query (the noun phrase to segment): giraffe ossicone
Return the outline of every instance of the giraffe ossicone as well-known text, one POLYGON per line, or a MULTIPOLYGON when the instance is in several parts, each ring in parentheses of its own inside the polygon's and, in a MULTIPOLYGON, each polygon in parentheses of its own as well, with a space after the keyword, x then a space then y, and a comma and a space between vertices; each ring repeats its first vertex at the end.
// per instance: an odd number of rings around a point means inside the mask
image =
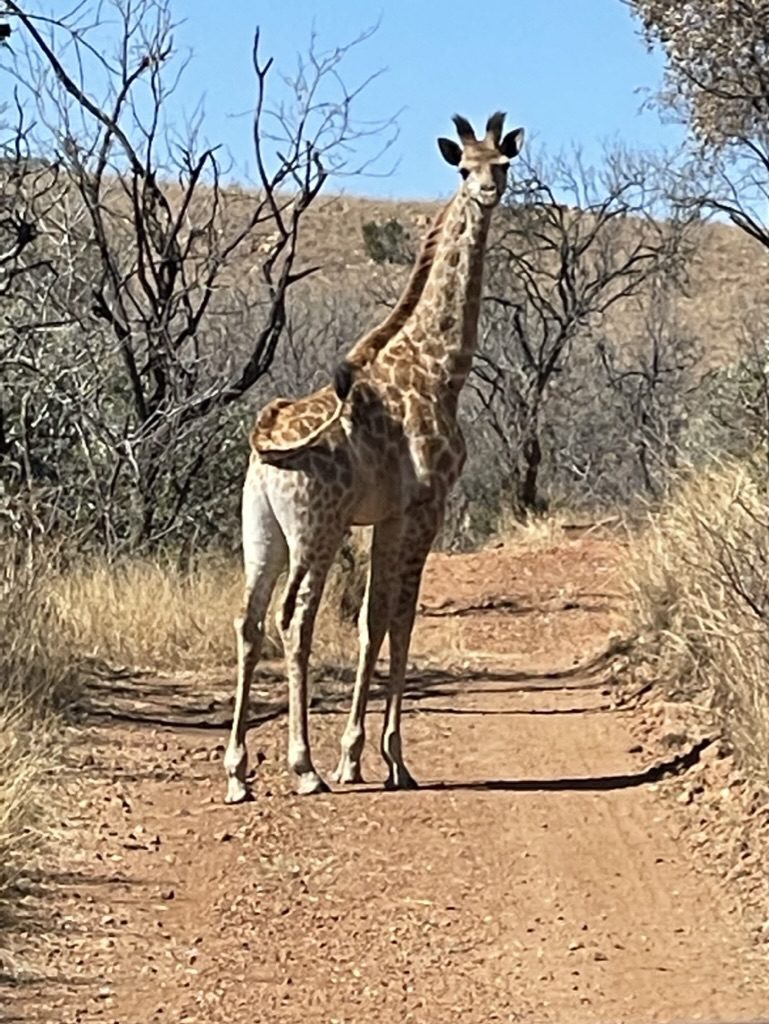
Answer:
POLYGON ((342 737, 340 762, 332 778, 341 783, 361 781, 366 707, 373 670, 385 636, 389 634, 390 662, 381 752, 388 769, 387 788, 411 788, 416 784, 402 757, 401 708, 407 659, 424 562, 443 519, 448 494, 465 462, 465 445, 457 420, 457 404, 476 346, 485 247, 491 214, 505 191, 508 164, 522 146, 522 129, 503 134, 504 114, 492 114, 479 141, 467 119, 454 117, 460 143, 444 138, 437 140, 443 158, 461 172, 458 192, 434 219, 401 298, 385 320, 354 345, 335 374, 334 383, 305 398, 273 400, 257 418, 243 492, 242 513, 245 590, 242 612, 234 621, 239 658, 232 731, 224 759, 229 803, 247 799, 246 725, 251 677, 261 652, 265 616, 278 576, 289 568, 279 616, 289 687, 288 760, 300 795, 321 792, 328 788, 315 769, 310 752, 307 673, 315 619, 325 579, 338 547, 351 526, 373 526, 368 579, 359 622, 360 650, 349 718, 342 737))

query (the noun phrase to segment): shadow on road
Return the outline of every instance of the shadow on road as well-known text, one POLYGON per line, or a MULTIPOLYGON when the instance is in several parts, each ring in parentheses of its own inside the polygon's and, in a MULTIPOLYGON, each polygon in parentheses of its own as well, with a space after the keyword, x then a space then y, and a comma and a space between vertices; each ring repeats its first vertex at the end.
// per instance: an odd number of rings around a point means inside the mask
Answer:
MULTIPOLYGON (((499 779, 456 781, 438 781, 419 784, 418 789, 395 791, 403 793, 480 791, 485 792, 565 792, 578 791, 601 792, 638 787, 658 782, 667 776, 681 774, 698 762, 703 751, 714 741, 707 737, 685 751, 665 761, 654 764, 639 772, 587 777, 565 777, 550 779, 499 779)), ((355 787, 342 791, 334 789, 334 795, 357 792, 355 787)))
MULTIPOLYGON (((231 681, 205 682, 193 677, 178 679, 139 674, 132 676, 122 672, 112 673, 102 670, 87 677, 76 711, 87 718, 173 729, 224 730, 231 721, 234 688, 231 681)), ((604 675, 616 655, 626 648, 628 641, 614 643, 585 662, 564 669, 536 672, 508 669, 498 665, 479 668, 449 668, 421 667, 406 681, 405 696, 408 702, 418 702, 427 698, 453 698, 460 686, 463 694, 497 694, 593 690, 607 685, 604 675)), ((336 713, 347 702, 354 672, 321 665, 315 672, 315 694, 310 705, 315 713, 336 713)), ((250 700, 249 728, 257 727, 285 714, 287 707, 285 682, 276 671, 266 670, 255 678, 254 689, 270 690, 270 697, 250 700)), ((385 696, 386 674, 377 672, 371 694, 372 701, 385 696)), ((564 714, 584 713, 582 708, 560 710, 538 709, 505 713, 564 714)), ((440 713, 463 713, 457 709, 443 708, 440 713)))

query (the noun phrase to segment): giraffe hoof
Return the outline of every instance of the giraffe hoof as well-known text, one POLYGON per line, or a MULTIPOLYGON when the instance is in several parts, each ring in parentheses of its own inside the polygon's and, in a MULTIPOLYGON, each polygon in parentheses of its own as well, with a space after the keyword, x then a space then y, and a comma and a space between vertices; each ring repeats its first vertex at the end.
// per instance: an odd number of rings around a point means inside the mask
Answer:
POLYGON ((339 765, 331 774, 331 780, 336 783, 344 785, 355 784, 360 784, 364 782, 360 764, 351 762, 343 758, 339 765))
POLYGON ((296 795, 306 796, 324 793, 329 793, 330 789, 326 782, 315 772, 306 772, 299 777, 296 787, 296 795))
POLYGON ((417 781, 411 775, 404 766, 399 768, 393 768, 385 782, 384 787, 386 791, 407 790, 415 790, 419 788, 417 781))
POLYGON ((224 803, 230 805, 246 802, 253 800, 253 796, 247 787, 238 779, 231 778, 228 782, 227 792, 224 799, 224 803))

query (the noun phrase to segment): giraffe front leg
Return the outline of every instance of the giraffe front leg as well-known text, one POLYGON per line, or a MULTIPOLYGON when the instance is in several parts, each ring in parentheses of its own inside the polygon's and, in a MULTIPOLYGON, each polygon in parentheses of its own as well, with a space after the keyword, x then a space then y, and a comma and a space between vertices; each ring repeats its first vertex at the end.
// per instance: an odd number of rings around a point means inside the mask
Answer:
POLYGON ((247 715, 251 680, 254 668, 258 660, 263 638, 263 623, 258 614, 248 610, 251 602, 247 596, 243 614, 236 619, 234 625, 236 635, 238 658, 238 675, 231 732, 224 758, 224 765, 227 781, 225 803, 233 804, 242 802, 250 798, 246 783, 248 761, 245 741, 246 737, 247 715))
POLYGON ((366 591, 359 622, 360 646, 358 665, 349 716, 341 741, 340 761, 331 778, 337 783, 350 784, 363 782, 361 760, 365 742, 365 716, 370 683, 378 655, 389 624, 394 585, 397 577, 397 559, 399 552, 402 523, 400 519, 393 519, 375 525, 372 538, 371 555, 366 591))
POLYGON ((420 583, 425 561, 437 528, 431 523, 430 528, 424 527, 418 531, 413 529, 404 539, 401 556, 402 562, 400 581, 396 589, 396 596, 389 630, 390 652, 390 675, 381 745, 382 755, 388 767, 388 776, 384 787, 388 789, 417 789, 417 783, 404 763, 402 748, 401 727, 401 713, 407 661, 420 583))

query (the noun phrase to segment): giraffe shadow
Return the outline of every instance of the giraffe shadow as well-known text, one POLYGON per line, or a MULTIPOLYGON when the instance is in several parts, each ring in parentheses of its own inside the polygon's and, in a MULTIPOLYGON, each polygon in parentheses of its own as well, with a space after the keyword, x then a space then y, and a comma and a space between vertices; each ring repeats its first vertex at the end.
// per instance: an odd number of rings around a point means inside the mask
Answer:
MULTIPOLYGON (((132 674, 106 671, 91 674, 84 682, 82 694, 74 708, 79 717, 103 724, 133 724, 153 728, 221 732, 229 727, 232 717, 233 699, 230 679, 201 680, 193 675, 182 678, 163 677, 147 673, 132 674)), ((586 714, 612 710, 609 704, 593 708, 481 710, 470 712, 453 704, 458 695, 501 695, 517 693, 579 692, 607 688, 605 674, 616 654, 630 641, 615 642, 582 663, 562 669, 530 671, 496 665, 473 668, 445 668, 428 665, 420 666, 408 676, 404 692, 406 714, 586 714), (443 699, 449 703, 439 709, 421 704, 426 700, 443 699)), ((288 710, 286 687, 278 665, 267 664, 255 677, 254 689, 262 696, 252 696, 249 707, 248 730, 255 729, 285 715, 288 710)), ((346 710, 355 670, 340 670, 338 666, 320 665, 315 669, 315 692, 310 704, 313 714, 343 714, 346 710)), ((387 674, 377 670, 371 689, 371 702, 382 701, 386 694, 387 674)))
MULTIPOLYGON (((403 798, 407 795, 417 796, 421 793, 490 792, 538 793, 553 792, 604 792, 636 788, 659 782, 668 777, 682 774, 698 762, 703 751, 715 741, 712 737, 706 737, 686 750, 637 772, 621 773, 593 776, 581 776, 538 779, 491 779, 455 781, 451 780, 431 781, 419 784, 417 789, 388 791, 403 798)), ((363 791, 380 791, 377 786, 365 786, 333 791, 334 797, 363 791)))

